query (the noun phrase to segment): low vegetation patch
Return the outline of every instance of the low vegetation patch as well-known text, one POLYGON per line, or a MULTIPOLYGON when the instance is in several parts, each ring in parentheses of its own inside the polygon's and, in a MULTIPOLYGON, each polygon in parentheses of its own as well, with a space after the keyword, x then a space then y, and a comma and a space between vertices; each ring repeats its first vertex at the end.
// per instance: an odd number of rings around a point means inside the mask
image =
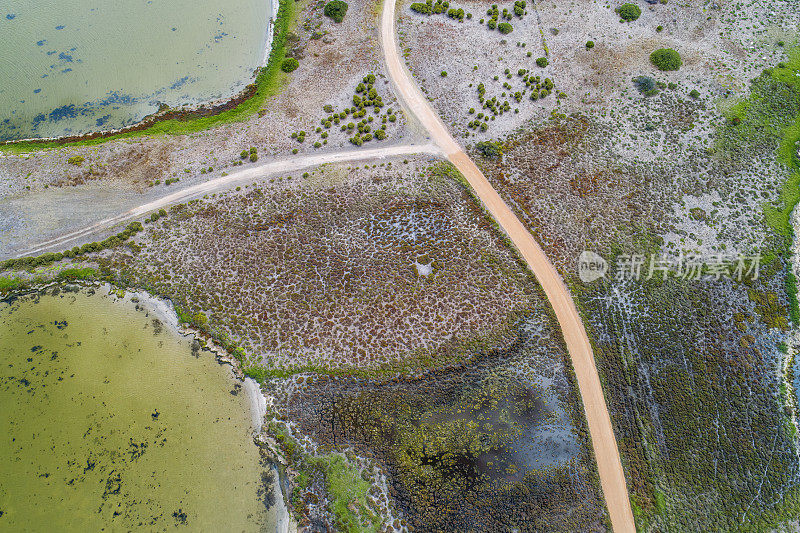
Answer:
POLYGON ((623 21, 628 22, 634 21, 638 19, 641 15, 641 10, 638 5, 630 3, 625 3, 618 7, 616 10, 617 13, 623 21))
POLYGON ((675 50, 670 48, 658 49, 651 53, 650 58, 651 63, 660 70, 665 71, 674 71, 679 69, 682 65, 682 61, 679 53, 675 50))

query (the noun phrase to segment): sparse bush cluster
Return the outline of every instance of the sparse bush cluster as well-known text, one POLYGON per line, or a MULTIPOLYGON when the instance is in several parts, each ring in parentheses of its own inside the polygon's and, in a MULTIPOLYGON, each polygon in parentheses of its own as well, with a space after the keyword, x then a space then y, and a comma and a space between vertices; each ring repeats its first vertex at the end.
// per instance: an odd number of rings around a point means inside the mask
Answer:
POLYGON ((449 7, 449 2, 446 0, 436 0, 435 4, 433 0, 427 0, 423 3, 421 2, 411 3, 411 9, 415 12, 426 15, 439 14, 446 13, 449 7))
POLYGON ((161 218, 166 217, 167 213, 165 209, 160 209, 159 211, 155 212, 152 213, 151 216, 146 219, 145 218, 145 223, 150 223, 155 222, 161 218))
POLYGON ((521 18, 525 13, 526 1, 519 0, 514 3, 513 13, 504 8, 501 13, 497 4, 493 4, 487 11, 488 20, 486 23, 488 28, 492 30, 498 29, 501 34, 507 35, 513 31, 513 26, 509 23, 504 21, 511 21, 515 15, 521 18), (498 22, 501 17, 504 22, 498 22))
MULTIPOLYGON (((354 135, 348 139, 352 144, 359 146, 374 139, 379 140, 386 139, 388 126, 397 122, 397 113, 390 107, 383 113, 384 104, 383 99, 375 87, 376 76, 370 72, 356 87, 352 99, 352 106, 339 111, 329 104, 324 105, 323 109, 328 115, 320 119, 319 125, 313 133, 319 134, 319 139, 313 143, 313 148, 320 148, 328 143, 329 131, 335 128, 349 135, 354 135)), ((303 143, 307 135, 306 131, 292 132, 291 137, 299 143, 303 143)), ((292 149, 293 154, 298 153, 297 149, 292 149)))
MULTIPOLYGON (((499 100, 504 97, 508 97, 520 104, 525 94, 529 94, 529 101, 536 101, 551 94, 554 89, 554 82, 549 78, 542 79, 538 76, 530 75, 528 69, 519 69, 517 73, 524 85, 522 89, 514 92, 510 83, 504 82, 503 87, 507 92, 501 93, 500 99, 496 96, 486 98, 486 87, 484 83, 478 83, 477 92, 478 99, 483 109, 489 113, 480 112, 467 124, 467 128, 473 130, 487 131, 490 121, 512 110, 509 100, 499 100)), ((505 74, 508 79, 514 78, 507 68, 505 74)), ((474 109, 470 109, 470 114, 474 114, 474 109)), ((514 113, 519 111, 515 108, 514 113)))
POLYGON ((447 17, 463 22, 465 15, 465 11, 461 8, 452 8, 447 10, 447 17))

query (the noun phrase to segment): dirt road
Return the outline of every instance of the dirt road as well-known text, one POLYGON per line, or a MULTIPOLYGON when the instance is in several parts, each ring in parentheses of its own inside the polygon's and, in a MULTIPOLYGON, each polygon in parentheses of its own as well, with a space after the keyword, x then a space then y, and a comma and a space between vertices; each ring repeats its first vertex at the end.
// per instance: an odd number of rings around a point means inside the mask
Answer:
POLYGON ((593 445, 601 483, 613 529, 617 532, 634 532, 635 527, 623 470, 613 429, 595 364, 591 346, 581 319, 566 285, 532 236, 498 194, 478 168, 451 136, 400 60, 395 30, 396 0, 384 0, 381 24, 381 40, 389 73, 410 114, 415 116, 428 130, 433 141, 441 147, 447 157, 465 177, 488 211, 508 235, 523 257, 543 288, 556 314, 574 367, 593 445))
POLYGON ((33 247, 15 254, 17 257, 34 255, 50 250, 62 250, 78 239, 84 240, 91 235, 99 234, 122 223, 135 219, 164 207, 230 188, 237 184, 243 184, 271 174, 292 172, 328 163, 354 162, 407 155, 426 154, 441 156, 442 152, 438 146, 431 144, 421 145, 399 145, 370 149, 360 149, 291 158, 248 166, 224 176, 209 180, 177 191, 109 218, 104 219, 82 228, 39 243, 33 247))

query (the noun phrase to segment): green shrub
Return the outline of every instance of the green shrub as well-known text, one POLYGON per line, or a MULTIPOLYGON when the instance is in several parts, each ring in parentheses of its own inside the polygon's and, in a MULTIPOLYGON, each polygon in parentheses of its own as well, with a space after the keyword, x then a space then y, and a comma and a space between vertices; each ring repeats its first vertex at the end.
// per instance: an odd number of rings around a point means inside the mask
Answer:
POLYGON ((256 162, 258 159, 258 157, 256 153, 251 153, 249 156, 249 160, 252 162, 256 162))
POLYGON ((427 15, 431 14, 431 6, 425 3, 416 2, 411 4, 411 10, 418 13, 427 15))
POLYGON ((639 76, 633 80, 634 84, 639 91, 647 96, 651 96, 657 93, 658 91, 656 87, 656 81, 652 78, 645 76, 639 76))
POLYGON ((616 10, 622 20, 630 22, 636 20, 640 17, 641 13, 641 9, 637 5, 629 3, 625 3, 618 7, 616 10))
POLYGON ((80 279, 85 279, 93 277, 96 273, 95 269, 87 267, 88 268, 71 268, 65 269, 61 271, 57 274, 58 279, 72 281, 80 279))
POLYGON ((486 158, 494 158, 499 157, 503 153, 500 145, 496 143, 489 141, 481 141, 476 146, 477 150, 486 158))
POLYGON ((447 73, 446 71, 442 71, 441 73, 441 77, 447 77, 447 73))
POLYGON ((540 57, 536 59, 536 65, 542 68, 548 66, 549 62, 547 58, 545 57, 540 57))
POLYGON ((663 31, 663 26, 660 25, 656 27, 656 31, 659 32, 663 31))
POLYGON ((295 58, 287 58, 282 61, 281 68, 284 72, 289 73, 295 71, 299 66, 299 61, 295 58))
POLYGON ((85 160, 86 159, 82 156, 78 155, 77 156, 73 156, 68 159, 68 163, 75 166, 80 166, 85 160))
POLYGON ((658 49, 651 53, 650 58, 651 63, 660 70, 665 71, 669 71, 678 70, 682 64, 682 61, 679 54, 676 50, 669 48, 665 49, 658 49))
POLYGON ((497 23, 495 19, 492 19, 487 22, 487 26, 492 30, 496 29, 497 25, 497 23))
POLYGON ((700 96, 700 92, 695 89, 694 89, 690 92, 690 96, 695 99, 698 99, 700 96))
POLYGON ((587 49, 592 49, 594 46, 594 42, 590 40, 588 41, 587 41, 586 45, 585 45, 587 49))
POLYGON ((459 21, 463 21, 464 17, 465 14, 463 9, 459 8, 458 9, 452 8, 454 9, 450 9, 446 12, 448 17, 459 21))
POLYGON ((348 4, 341 0, 332 0, 325 5, 324 10, 324 14, 336 22, 341 23, 348 9, 348 4))
POLYGON ((502 34, 508 34, 512 32, 513 28, 511 24, 507 23, 503 22, 505 23, 500 23, 497 27, 499 32, 502 34))

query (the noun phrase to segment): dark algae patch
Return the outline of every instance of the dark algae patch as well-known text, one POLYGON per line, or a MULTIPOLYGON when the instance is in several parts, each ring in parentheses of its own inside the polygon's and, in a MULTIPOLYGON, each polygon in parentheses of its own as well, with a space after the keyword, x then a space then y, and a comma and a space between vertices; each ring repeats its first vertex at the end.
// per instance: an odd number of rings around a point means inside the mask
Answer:
POLYGON ((364 529, 379 528, 379 517, 387 516, 371 504, 369 476, 359 475, 339 454, 350 449, 380 463, 387 473, 388 491, 406 525, 417 531, 603 531, 603 506, 574 388, 557 346, 542 340, 541 322, 533 318, 521 322, 519 340, 508 348, 487 353, 473 364, 432 371, 413 378, 392 378, 381 382, 307 375, 294 377, 293 383, 277 385, 294 391, 287 399, 287 416, 320 445, 315 456, 301 457, 295 444, 279 429, 272 428, 297 472, 291 497, 296 509, 313 523, 319 499, 318 483, 326 489, 327 504, 338 530, 356 531, 347 525, 359 522, 364 529))
POLYGON ((144 305, 106 295, 107 289, 73 292, 52 289, 46 294, 34 294, 0 302, 0 468, 0 529, 11 531, 55 530, 65 531, 136 530, 160 531, 177 527, 210 531, 254 531, 274 526, 274 518, 264 502, 264 494, 273 494, 271 472, 252 440, 248 397, 228 394, 234 383, 230 371, 220 366, 208 352, 192 356, 191 343, 170 330, 144 305))

